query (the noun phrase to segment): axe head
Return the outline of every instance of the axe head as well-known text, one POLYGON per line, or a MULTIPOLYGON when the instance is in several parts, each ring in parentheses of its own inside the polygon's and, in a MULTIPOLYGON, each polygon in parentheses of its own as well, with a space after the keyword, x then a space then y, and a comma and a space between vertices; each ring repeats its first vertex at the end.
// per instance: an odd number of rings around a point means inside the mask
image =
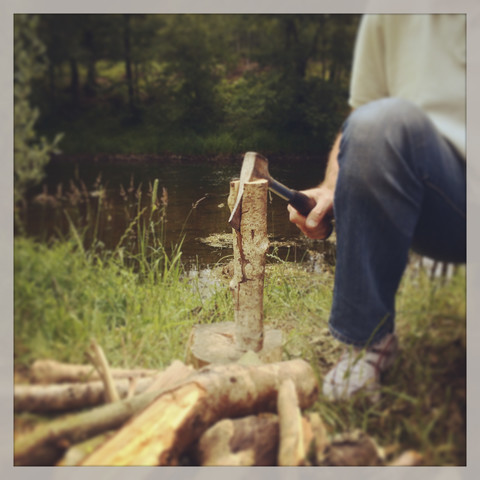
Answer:
POLYGON ((253 152, 247 152, 244 157, 240 174, 240 178, 238 191, 235 203, 229 219, 229 223, 235 230, 239 231, 241 214, 240 204, 242 199, 245 183, 257 179, 264 179, 269 180, 268 164, 268 160, 260 154, 253 152))

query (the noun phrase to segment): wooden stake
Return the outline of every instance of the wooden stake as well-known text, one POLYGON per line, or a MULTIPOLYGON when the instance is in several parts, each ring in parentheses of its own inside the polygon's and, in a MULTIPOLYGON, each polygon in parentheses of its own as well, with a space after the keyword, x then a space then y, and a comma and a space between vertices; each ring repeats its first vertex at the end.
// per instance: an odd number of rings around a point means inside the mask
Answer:
MULTIPOLYGON (((235 336, 235 342, 239 349, 245 351, 251 350, 257 352, 261 350, 263 345, 263 294, 266 253, 269 245, 267 235, 267 219, 266 215, 267 203, 268 182, 264 179, 245 183, 242 200, 238 207, 242 212, 241 216, 240 231, 233 230, 234 272, 230 285, 234 302, 235 336)), ((231 182, 231 191, 235 192, 238 188, 238 182, 231 182)), ((229 200, 233 199, 235 195, 231 193, 229 200)))

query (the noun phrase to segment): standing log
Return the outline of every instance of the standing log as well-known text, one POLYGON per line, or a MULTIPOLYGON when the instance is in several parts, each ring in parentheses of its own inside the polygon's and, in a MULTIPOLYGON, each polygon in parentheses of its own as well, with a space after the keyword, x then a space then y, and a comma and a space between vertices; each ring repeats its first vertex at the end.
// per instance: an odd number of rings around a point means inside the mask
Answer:
POLYGON ((277 387, 284 380, 290 378, 294 381, 299 399, 299 404, 303 409, 312 405, 318 394, 318 384, 314 373, 309 364, 302 360, 297 360, 254 366, 246 366, 234 364, 207 367, 188 379, 187 383, 163 394, 82 463, 84 465, 175 465, 180 455, 191 445, 212 425, 221 419, 245 416, 261 412, 276 411, 277 387))
MULTIPOLYGON (((234 305, 234 321, 230 322, 196 325, 192 330, 186 349, 186 362, 198 368, 211 364, 224 364, 236 361, 249 351, 256 352, 262 362, 277 362, 282 360, 282 331, 271 328, 263 328, 263 298, 265 263, 268 246, 266 213, 268 184, 264 179, 245 183, 242 199, 238 206, 242 212, 239 232, 233 229, 233 275, 230 284, 234 305)), ((235 203, 240 181, 231 181, 228 203, 231 210, 235 203)))
MULTIPOLYGON (((267 236, 267 202, 268 182, 264 179, 245 183, 241 202, 237 208, 241 208, 241 214, 240 231, 233 230, 234 273, 230 285, 234 301, 235 341, 239 349, 244 351, 251 350, 257 352, 261 350, 263 345, 263 298, 264 278, 266 254, 269 244, 267 236)), ((239 189, 234 184, 231 189, 239 189)))

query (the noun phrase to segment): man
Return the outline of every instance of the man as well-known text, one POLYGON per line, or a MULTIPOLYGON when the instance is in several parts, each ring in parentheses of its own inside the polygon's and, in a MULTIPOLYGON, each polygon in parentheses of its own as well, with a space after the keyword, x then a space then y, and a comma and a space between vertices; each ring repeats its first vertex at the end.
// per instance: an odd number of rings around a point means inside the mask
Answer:
POLYGON ((362 18, 355 47, 349 103, 353 109, 331 151, 324 181, 316 188, 304 191, 318 202, 306 219, 289 206, 290 218, 308 237, 323 239, 330 233, 330 219, 334 213, 337 239, 337 259, 332 307, 329 324, 332 335, 348 346, 337 364, 324 379, 324 394, 331 399, 349 398, 358 391, 365 390, 374 400, 378 399, 380 373, 393 364, 399 343, 394 332, 394 299, 411 248, 426 256, 447 262, 464 262, 466 258, 465 85, 465 15, 367 15, 362 18))

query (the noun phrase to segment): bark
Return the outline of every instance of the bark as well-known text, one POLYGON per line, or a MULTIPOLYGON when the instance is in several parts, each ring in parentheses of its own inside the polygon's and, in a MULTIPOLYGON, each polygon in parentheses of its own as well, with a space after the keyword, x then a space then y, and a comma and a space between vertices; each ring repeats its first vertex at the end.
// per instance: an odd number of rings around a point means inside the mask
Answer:
MULTIPOLYGON (((23 412, 27 411, 36 413, 49 412, 58 412, 67 411, 96 406, 105 402, 105 387, 103 381, 96 381, 85 383, 67 383, 56 385, 14 385, 14 405, 15 413, 23 412)), ((120 398, 127 398, 132 382, 128 379, 121 379, 114 382, 120 398)), ((146 377, 139 380, 135 387, 134 394, 139 394, 143 392, 153 383, 154 379, 146 377)))
POLYGON ((300 408, 306 408, 312 405, 318 394, 318 384, 313 371, 308 363, 298 360, 255 366, 247 366, 232 364, 204 368, 190 378, 182 385, 164 393, 82 463, 84 465, 175 465, 183 452, 201 437, 207 429, 221 419, 240 417, 263 412, 276 411, 277 387, 283 381, 290 378, 294 381, 298 395, 300 408))
POLYGON ((327 466, 377 466, 383 464, 380 453, 376 444, 368 435, 361 431, 357 431, 349 434, 342 435, 338 438, 333 440, 326 448, 322 465, 327 466))
POLYGON ((225 419, 218 422, 202 435, 195 449, 195 455, 199 465, 204 466, 276 466, 277 457, 279 430, 278 416, 272 413, 265 413, 257 416, 253 415, 237 419, 225 419))
POLYGON ((280 434, 280 438, 278 454, 278 466, 299 466, 305 464, 306 454, 305 450, 303 433, 302 418, 298 403, 298 399, 296 389, 292 380, 288 379, 281 384, 279 389, 277 405, 279 418, 280 434))
POLYGON ((108 362, 100 345, 93 339, 87 352, 87 354, 92 363, 95 367, 101 378, 105 388, 105 401, 108 403, 119 401, 120 397, 118 392, 115 386, 108 362))
MULTIPOLYGON (((68 364, 48 359, 36 360, 33 364, 30 370, 30 378, 33 383, 42 383, 46 384, 68 382, 83 382, 89 380, 96 380, 100 379, 98 372, 96 372, 94 367, 89 365, 82 365, 68 364)), ((114 379, 153 376, 158 374, 159 370, 147 369, 129 369, 111 368, 111 373, 114 379)))
MULTIPOLYGON (((238 206, 241 210, 240 231, 233 230, 234 272, 230 285, 234 301, 235 335, 235 342, 241 351, 252 350, 256 352, 262 350, 263 340, 263 294, 266 253, 268 249, 267 226, 267 220, 266 216, 268 183, 265 179, 244 183, 243 199, 238 206)), ((231 185, 231 191, 238 190, 238 185, 231 185)), ((235 196, 231 193, 230 199, 235 196)))
POLYGON ((15 440, 14 451, 14 465, 38 465, 51 464, 51 460, 56 461, 68 447, 109 430, 117 429, 133 416, 142 410, 155 400, 159 395, 183 382, 185 378, 178 374, 178 365, 174 363, 161 374, 169 377, 173 369, 177 374, 175 380, 163 389, 144 393, 127 400, 101 406, 88 411, 67 416, 39 426, 32 431, 20 436, 15 440))

